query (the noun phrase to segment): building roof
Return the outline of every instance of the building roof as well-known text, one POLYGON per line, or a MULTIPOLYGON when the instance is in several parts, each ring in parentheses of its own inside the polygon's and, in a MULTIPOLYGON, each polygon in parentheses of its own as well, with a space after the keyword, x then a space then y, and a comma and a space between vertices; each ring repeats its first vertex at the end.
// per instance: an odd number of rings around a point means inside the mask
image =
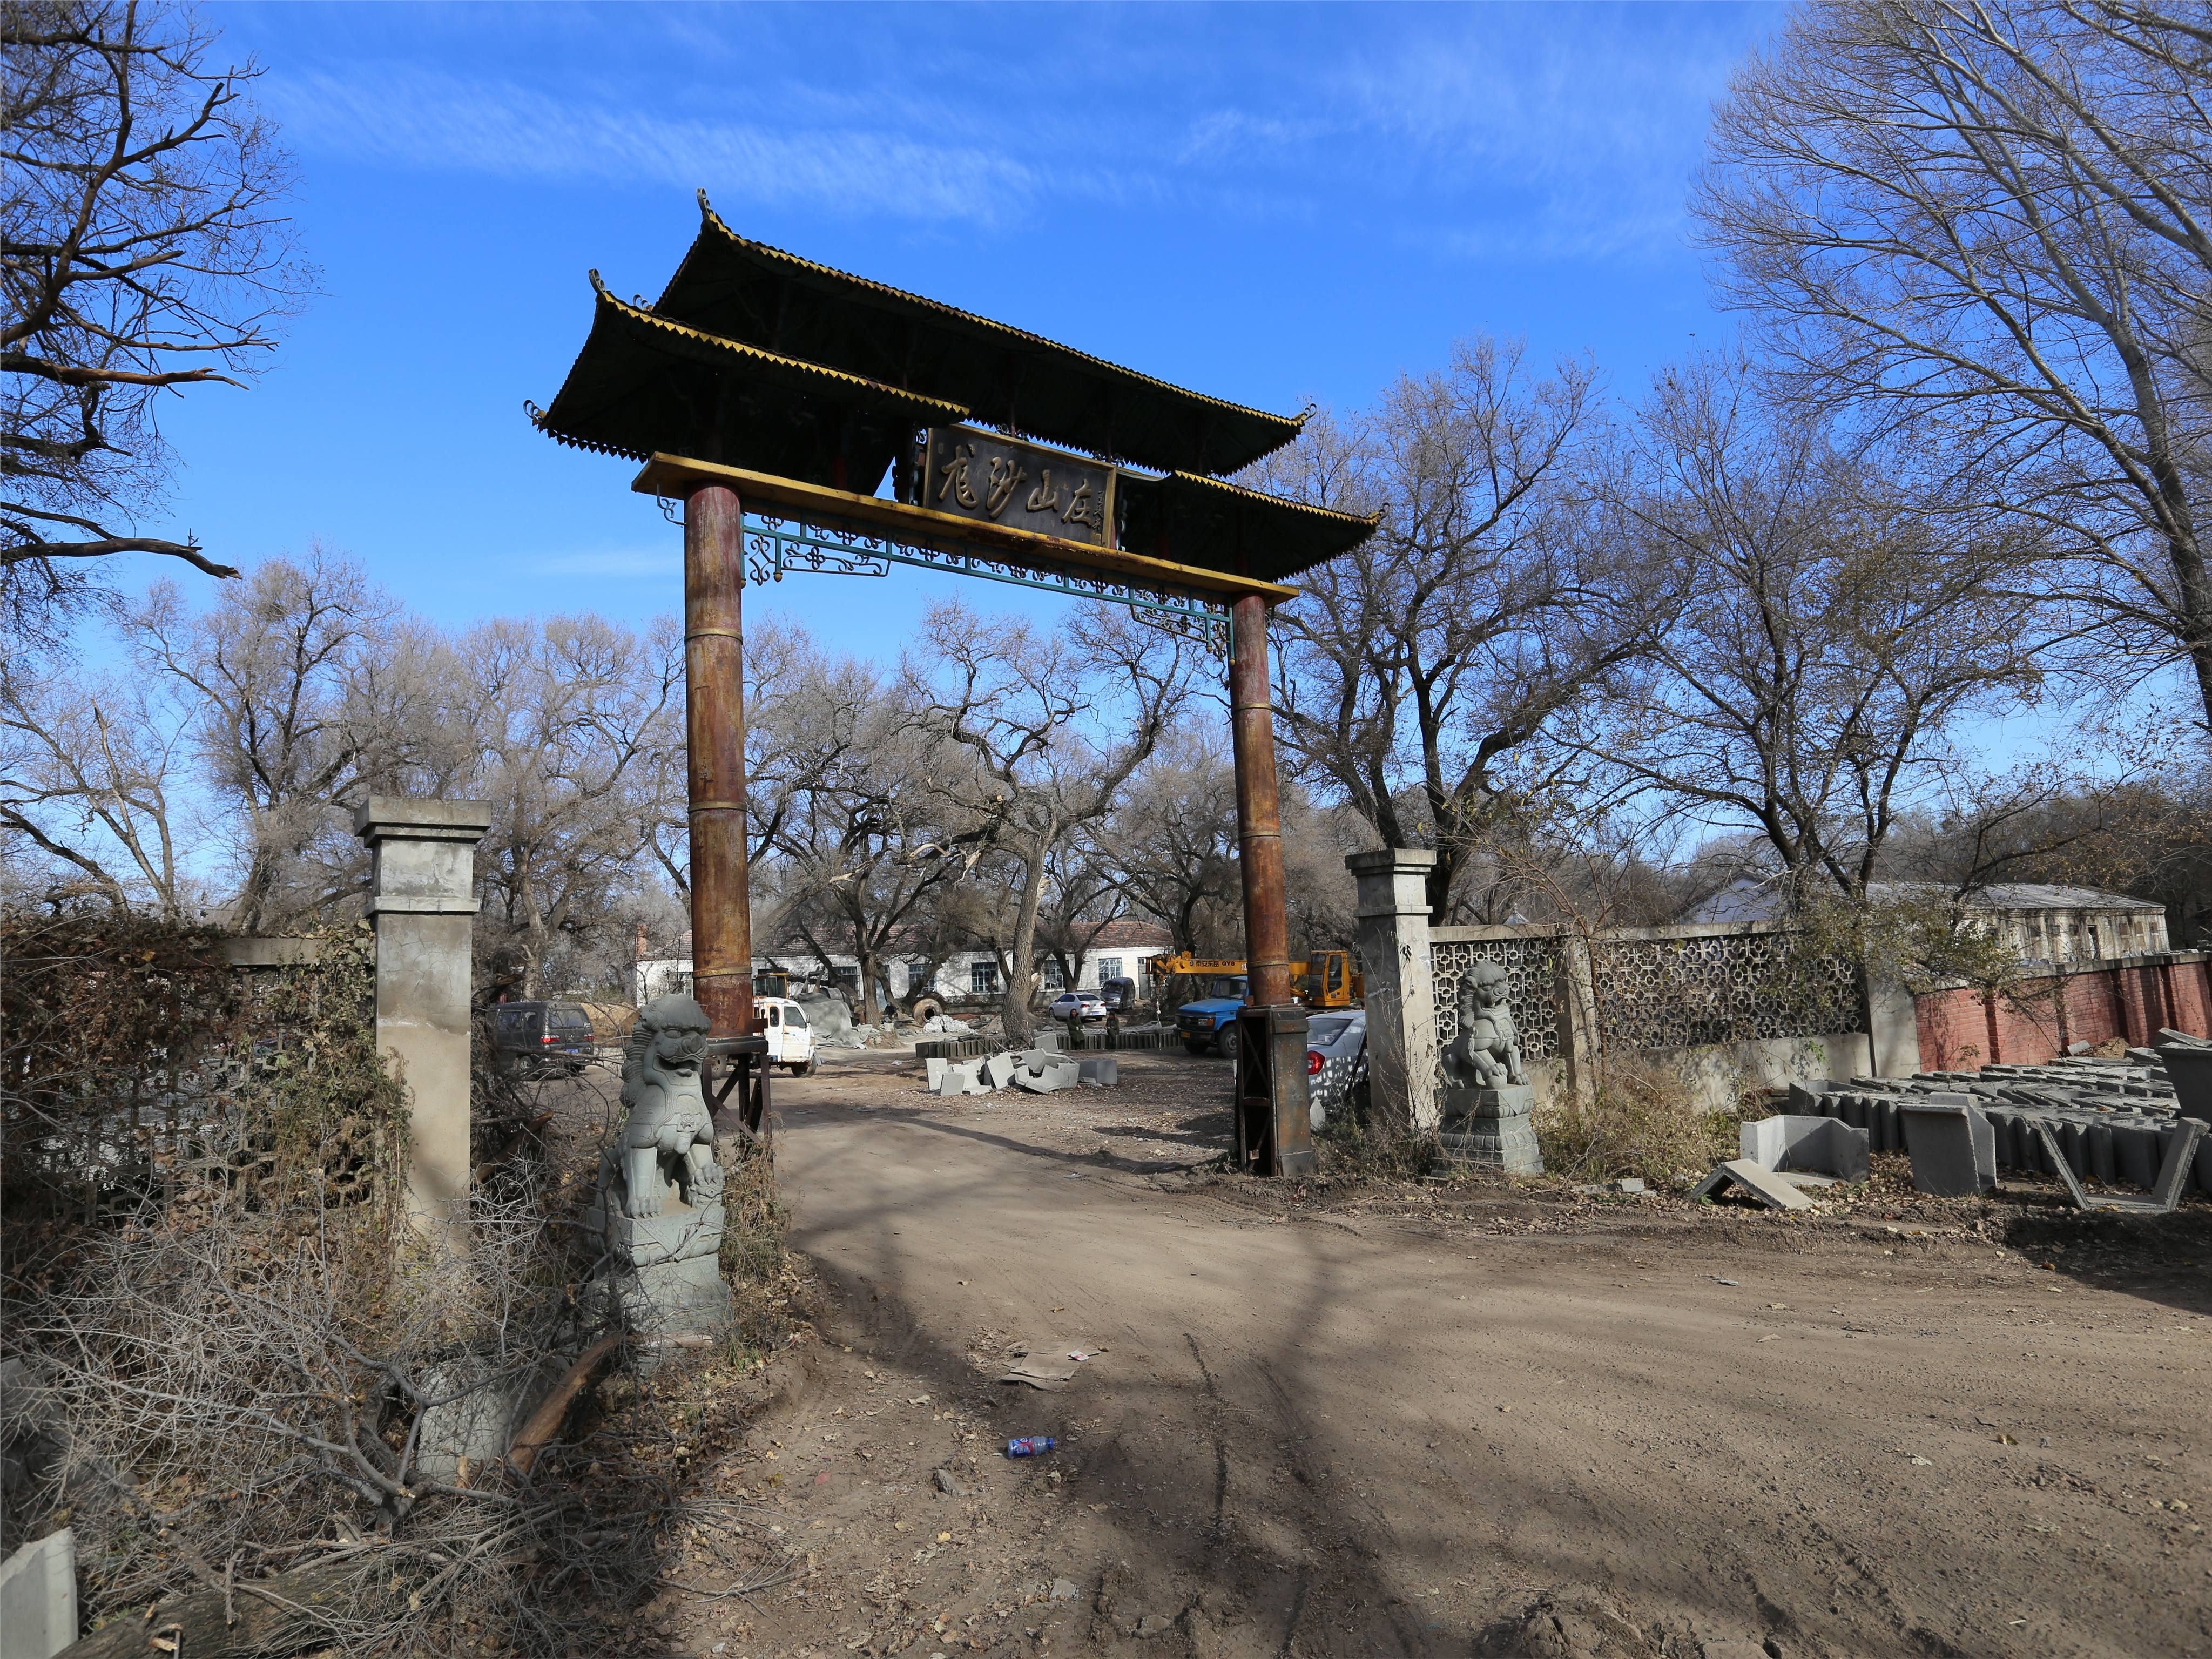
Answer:
POLYGON ((647 462, 636 487, 668 495, 674 475, 729 468, 750 477, 746 499, 807 512, 775 495, 817 489, 857 498, 836 504, 848 518, 867 508, 902 523, 908 536, 928 531, 992 542, 992 557, 1069 559, 1115 578, 1171 581, 1163 566, 1275 585, 1358 545, 1379 521, 1253 491, 1215 476, 1237 470, 1297 438, 1306 417, 1277 416, 1192 392, 1028 332, 739 237, 717 217, 702 196, 702 227, 675 275, 653 306, 619 301, 592 271, 593 315, 585 343, 549 406, 527 409, 538 429, 563 443, 647 462), (966 422, 1103 457, 1123 467, 1114 548, 1061 547, 976 520, 941 526, 915 505, 876 498, 893 463, 921 429, 966 422), (1115 553, 1157 562, 1149 571, 1120 569, 1115 553))
POLYGON ((1187 565, 1215 565, 1267 581, 1282 582, 1357 546, 1371 534, 1378 520, 1322 508, 1259 492, 1226 481, 1177 471, 1156 480, 1124 473, 1120 488, 1126 504, 1124 542, 1127 550, 1187 565))
POLYGON ((1016 434, 1164 471, 1182 469, 1206 475, 1231 472, 1296 440, 1308 416, 1281 416, 1200 394, 1002 323, 814 262, 739 235, 716 216, 701 191, 701 231, 652 310, 723 337, 962 404, 980 422, 1016 434))
POLYGON ((2044 884, 2016 883, 1990 884, 1967 895, 1962 902, 1967 908, 2002 910, 2043 910, 2063 909, 2114 911, 2164 912, 2164 904, 2099 890, 2044 884))
MULTIPOLYGON (((2163 904, 2104 890, 2045 884, 1992 884, 1958 897, 1955 902, 1967 909, 2007 911, 2092 910, 2100 911, 2163 912, 2163 904)), ((1694 907, 1682 919, 1685 922, 1710 923, 1779 920, 1786 909, 1775 878, 1747 875, 1738 877, 1694 907)), ((1869 892, 1875 898, 1911 891, 1948 892, 1936 883, 1870 883, 1869 892)))
POLYGON ((749 467, 828 487, 872 492, 917 426, 961 420, 965 408, 695 329, 615 298, 593 270, 594 317, 584 346, 550 406, 531 416, 542 431, 564 443, 643 461, 661 452, 716 459, 709 449, 742 456, 749 467))
POLYGON ((1169 930, 1156 922, 1135 918, 1123 918, 1107 923, 1100 931, 1093 944, 1092 950, 1109 949, 1157 948, 1163 951, 1171 948, 1173 941, 1169 930))

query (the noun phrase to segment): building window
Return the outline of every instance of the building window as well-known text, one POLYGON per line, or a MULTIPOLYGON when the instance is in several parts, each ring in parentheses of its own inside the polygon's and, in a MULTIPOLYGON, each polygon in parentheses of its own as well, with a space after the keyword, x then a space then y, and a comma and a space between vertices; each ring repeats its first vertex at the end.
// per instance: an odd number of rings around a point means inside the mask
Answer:
POLYGON ((981 996, 996 994, 999 988, 999 969, 995 961, 982 961, 972 963, 970 969, 970 991, 972 994, 981 996))
POLYGON ((1123 960, 1117 957, 1103 957, 1098 959, 1097 965, 1098 983, 1103 984, 1123 977, 1123 960))
POLYGON ((1047 957, 1042 965, 1042 982, 1045 988, 1056 991, 1065 988, 1066 978, 1062 965, 1057 958, 1047 957))

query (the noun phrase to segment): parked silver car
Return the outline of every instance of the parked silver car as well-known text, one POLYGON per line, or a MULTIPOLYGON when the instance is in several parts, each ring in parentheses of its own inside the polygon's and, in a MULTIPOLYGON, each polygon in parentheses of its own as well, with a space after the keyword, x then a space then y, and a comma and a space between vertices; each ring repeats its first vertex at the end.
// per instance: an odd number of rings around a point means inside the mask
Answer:
POLYGON ((1107 1018, 1108 1009, 1097 992, 1068 990, 1063 992, 1048 1008, 1048 1015, 1055 1021, 1064 1022, 1073 1015, 1085 1022, 1102 1021, 1107 1018))
POLYGON ((1367 1090, 1366 1018, 1363 1008, 1346 1012, 1316 1012, 1310 1017, 1308 1049, 1310 1114, 1313 1129, 1322 1129, 1333 1115, 1357 1116, 1364 1111, 1367 1090))

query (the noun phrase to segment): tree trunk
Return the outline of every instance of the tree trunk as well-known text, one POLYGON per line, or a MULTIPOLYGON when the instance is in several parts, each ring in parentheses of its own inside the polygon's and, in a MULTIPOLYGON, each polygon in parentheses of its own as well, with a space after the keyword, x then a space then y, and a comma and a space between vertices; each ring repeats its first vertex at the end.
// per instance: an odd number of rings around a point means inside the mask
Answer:
POLYGON ((1425 877, 1425 893, 1430 906, 1431 927, 1448 925, 1452 890, 1467 854, 1464 846, 1439 836, 1436 847, 1437 859, 1425 877))
POLYGON ((235 1585, 229 1601, 236 1622, 226 1623, 225 1598, 220 1591, 206 1590, 159 1604, 150 1616, 128 1612, 62 1650, 59 1659, 135 1659, 163 1651, 198 1659, 228 1659, 228 1656, 274 1656, 328 1645, 331 1637, 326 1612, 342 1605, 345 1583, 362 1572, 365 1564, 356 1559, 301 1567, 256 1586, 235 1585), (288 1606, 280 1606, 254 1591, 258 1588, 288 1606), (159 1650, 152 1644, 157 1637, 166 1644, 159 1650))
POLYGON ((1008 983, 1002 1007, 1002 1022, 1009 1039, 1025 1040, 1034 1030, 1030 1005, 1033 993, 1035 934, 1045 872, 1046 852, 1052 838, 1048 837, 1030 850, 1026 861, 1024 884, 1010 956, 1008 983))
POLYGON ((872 1025, 879 1023, 876 978, 876 960, 867 946, 856 939, 855 956, 859 965, 861 1023, 872 1025))

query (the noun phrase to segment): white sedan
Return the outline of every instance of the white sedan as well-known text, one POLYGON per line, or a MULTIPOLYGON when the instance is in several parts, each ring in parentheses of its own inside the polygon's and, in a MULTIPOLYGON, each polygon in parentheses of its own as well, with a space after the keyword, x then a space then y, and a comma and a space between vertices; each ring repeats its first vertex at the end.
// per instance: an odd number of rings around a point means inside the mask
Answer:
POLYGON ((1073 1016, 1085 1021, 1103 1021, 1107 1018, 1108 1011, 1101 997, 1095 991, 1064 991, 1049 1006, 1047 1012, 1053 1020, 1063 1022, 1073 1016))

